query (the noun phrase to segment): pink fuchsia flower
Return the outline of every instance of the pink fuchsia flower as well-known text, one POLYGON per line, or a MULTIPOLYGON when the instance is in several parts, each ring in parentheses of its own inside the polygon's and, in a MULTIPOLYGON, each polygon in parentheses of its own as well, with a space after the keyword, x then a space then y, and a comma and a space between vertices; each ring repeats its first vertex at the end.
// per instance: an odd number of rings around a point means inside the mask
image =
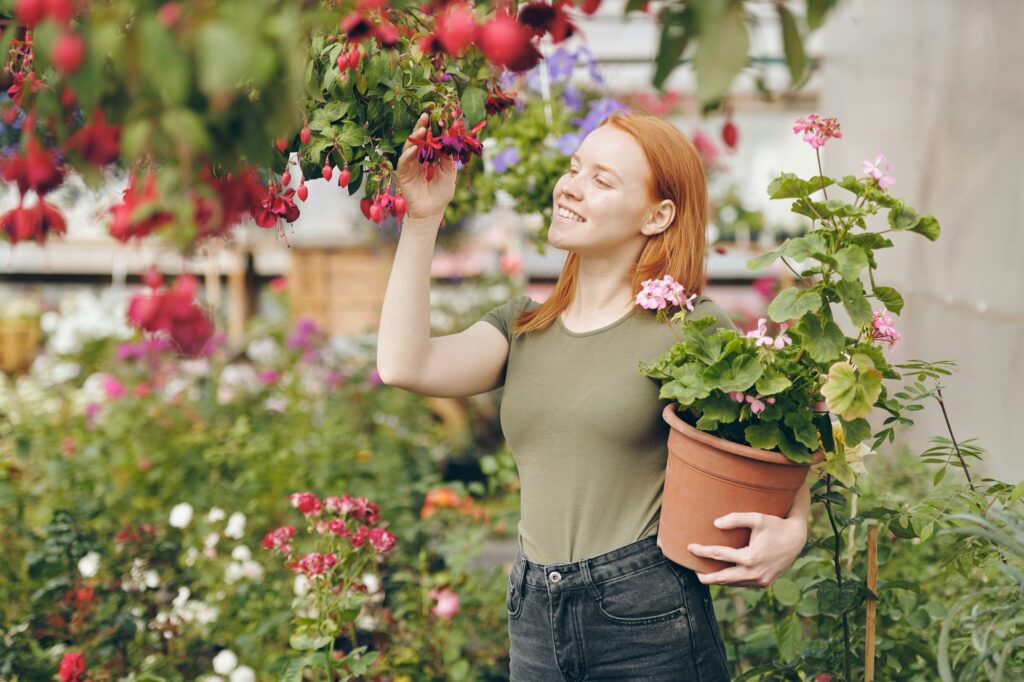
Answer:
POLYGON ((443 619, 450 619, 459 611, 460 605, 460 600, 458 594, 446 587, 439 589, 432 589, 429 594, 432 599, 436 600, 436 604, 431 610, 432 613, 443 619))
POLYGON ((267 550, 278 550, 283 554, 287 555, 291 553, 291 547, 287 542, 294 536, 295 530, 293 526, 284 526, 273 531, 265 535, 262 544, 263 548, 267 550))
POLYGON ((822 119, 815 113, 798 119, 793 129, 794 133, 804 133, 803 140, 816 149, 822 147, 828 139, 841 139, 840 124, 836 118, 822 119))
POLYGON ((642 290, 637 294, 635 302, 645 309, 660 310, 670 306, 685 307, 692 312, 694 308, 691 302, 697 297, 696 293, 686 298, 684 287, 670 275, 666 275, 662 278, 642 281, 642 290))
POLYGON ((380 528, 376 528, 369 531, 369 541, 377 551, 383 553, 392 549, 396 542, 396 537, 388 531, 380 528))
POLYGON ((881 341, 889 344, 890 349, 894 347, 895 343, 902 337, 894 327, 892 318, 886 311, 873 311, 871 338, 877 341, 881 341))
POLYGON ((289 500, 293 507, 297 508, 300 512, 307 516, 318 516, 321 511, 321 504, 318 498, 313 493, 294 493, 289 496, 289 500))
POLYGON ((324 554, 313 552, 301 558, 297 561, 289 562, 289 567, 296 573, 304 573, 308 579, 321 575, 336 565, 337 559, 336 555, 332 553, 324 554))
POLYGON ((125 396, 125 388, 118 380, 118 379, 111 375, 105 375, 103 378, 102 387, 105 395, 108 399, 113 400, 125 396))
POLYGON ((64 654, 59 666, 59 674, 61 682, 80 682, 81 678, 86 674, 86 668, 83 654, 79 652, 69 652, 64 654))
POLYGON ((888 175, 892 169, 891 164, 887 163, 884 154, 878 154, 873 164, 866 160, 862 162, 862 172, 867 175, 875 179, 881 189, 885 189, 891 186, 895 183, 895 179, 888 175))

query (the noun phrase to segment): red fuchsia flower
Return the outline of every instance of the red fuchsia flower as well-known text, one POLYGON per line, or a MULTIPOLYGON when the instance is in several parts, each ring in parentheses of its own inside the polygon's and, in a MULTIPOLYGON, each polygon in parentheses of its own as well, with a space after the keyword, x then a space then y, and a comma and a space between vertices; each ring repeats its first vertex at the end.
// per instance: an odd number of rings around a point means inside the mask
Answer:
POLYGON ((482 143, 475 137, 476 133, 486 125, 486 120, 481 121, 470 130, 466 131, 461 111, 456 111, 456 120, 441 137, 441 152, 446 155, 467 165, 473 155, 481 156, 483 149, 482 143))
POLYGON ((738 143, 738 128, 730 117, 723 126, 721 133, 723 143, 732 151, 736 150, 738 143))
POLYGON ((889 348, 892 349, 901 336, 893 325, 893 320, 890 314, 884 311, 873 311, 873 318, 871 322, 871 330, 870 335, 873 340, 880 341, 889 344, 889 348))
POLYGON ((862 163, 862 172, 876 180, 878 185, 882 189, 886 189, 895 183, 895 179, 887 174, 892 171, 892 165, 886 162, 886 157, 882 154, 878 154, 873 164, 865 159, 862 163))
POLYGON ((500 87, 494 86, 490 90, 485 100, 485 110, 489 116, 497 115, 501 114, 505 111, 511 109, 515 106, 517 93, 515 92, 502 91, 500 87))
POLYGON ((767 277, 763 277, 753 281, 752 286, 759 294, 770 300, 774 298, 778 287, 778 282, 775 278, 767 277))
POLYGON ((288 565, 295 573, 304 573, 307 578, 311 579, 321 575, 336 565, 337 561, 336 555, 332 553, 324 554, 314 552, 304 556, 297 561, 289 562, 288 565))
POLYGON ((110 235, 120 241, 126 243, 133 238, 140 239, 149 235, 156 230, 173 221, 173 216, 167 211, 159 210, 159 198, 155 175, 150 171, 143 180, 141 191, 138 186, 138 179, 133 175, 124 191, 122 203, 114 206, 110 209, 113 218, 109 230, 110 235))
POLYGON ((293 507, 297 509, 306 516, 318 516, 321 512, 321 502, 313 493, 294 493, 289 496, 289 500, 293 507))
POLYGON ((193 302, 198 290, 198 280, 189 273, 178 276, 170 290, 137 295, 130 301, 128 309, 128 321, 132 325, 153 333, 160 332, 166 333, 182 354, 193 357, 212 351, 213 324, 204 310, 193 302))
POLYGON ((434 166, 439 160, 441 145, 440 138, 434 138, 430 125, 428 126, 425 135, 425 139, 417 139, 411 136, 406 137, 409 142, 419 147, 417 159, 420 164, 424 166, 424 177, 428 180, 433 177, 434 170, 434 166))
POLYGON ((702 158, 705 166, 709 168, 715 168, 719 166, 719 159, 720 151, 710 137, 702 130, 697 129, 692 135, 691 140, 695 148, 702 158))
POLYGON ((577 33, 578 29, 572 22, 564 9, 565 0, 555 0, 552 4, 543 1, 533 2, 522 7, 518 14, 518 21, 532 30, 533 34, 538 37, 543 37, 545 33, 550 33, 554 44, 557 44, 577 33))
POLYGON ((755 346, 763 346, 767 348, 781 349, 786 346, 792 344, 792 339, 783 333, 788 327, 788 323, 783 323, 779 329, 779 335, 775 338, 766 335, 767 331, 766 318, 759 318, 757 328, 746 333, 745 337, 755 339, 755 346))
POLYGON ((93 113, 91 119, 81 128, 69 137, 66 144, 66 149, 76 151, 87 163, 101 167, 114 162, 119 158, 119 147, 120 127, 116 125, 108 125, 105 120, 105 116, 102 109, 96 108, 93 113))
POLYGON ((363 546, 369 537, 370 529, 366 526, 361 524, 354 534, 351 535, 350 540, 351 547, 358 548, 363 546))
POLYGON ((513 17, 502 7, 493 18, 482 26, 478 26, 475 37, 475 42, 489 62, 519 72, 530 70, 541 61, 542 55, 531 41, 532 31, 513 17))
POLYGON ((0 227, 6 234, 9 241, 14 244, 20 241, 33 240, 42 245, 52 234, 62 235, 66 233, 66 223, 61 213, 40 198, 36 204, 30 207, 18 206, 0 215, 0 227))
POLYGON ((392 549, 396 542, 396 538, 393 534, 386 530, 378 528, 375 528, 369 531, 369 541, 377 551, 383 553, 392 549))
POLYGON ((55 151, 43 149, 39 144, 34 134, 29 134, 24 155, 13 154, 0 160, 0 170, 4 180, 16 183, 22 196, 31 189, 41 196, 60 185, 64 177, 64 172, 57 162, 57 155, 55 151))
POLYGON ((448 5, 445 12, 438 16, 435 25, 436 37, 447 53, 458 58, 471 43, 476 31, 475 17, 473 8, 465 2, 453 2, 448 5))
POLYGON ((86 52, 85 42, 82 36, 72 31, 64 31, 58 38, 53 47, 50 55, 51 60, 58 71, 68 75, 75 73, 79 70, 85 58, 86 52))
POLYGON ((293 549, 287 542, 294 537, 295 529, 291 526, 283 526, 265 535, 262 544, 263 548, 267 550, 279 550, 282 554, 289 555, 293 549))
POLYGON ((351 44, 357 44, 368 37, 373 34, 374 26, 360 12, 355 12, 341 19, 340 24, 341 30, 345 33, 348 40, 351 44))
POLYGON ((269 186, 257 206, 250 210, 257 225, 262 228, 271 228, 277 225, 279 220, 283 218, 287 222, 293 222, 299 217, 300 212, 294 200, 296 191, 293 187, 286 190, 281 194, 278 193, 278 188, 274 186, 269 186))
POLYGON ((660 310, 670 306, 685 307, 690 311, 694 310, 692 301, 697 297, 696 293, 686 298, 684 287, 680 284, 669 274, 660 279, 650 279, 642 282, 642 290, 637 294, 635 302, 643 308, 660 310))
POLYGON ((436 605, 430 611, 435 615, 444 619, 450 619, 460 610, 460 602, 459 595, 447 587, 439 589, 435 588, 429 591, 429 596, 436 601, 436 605))
POLYGON ((803 140, 816 149, 822 147, 828 139, 841 139, 840 124, 835 117, 822 119, 815 113, 797 119, 796 124, 793 129, 794 133, 804 133, 803 140))
POLYGON ((81 682, 82 677, 86 672, 86 667, 83 653, 78 652, 67 652, 63 657, 59 666, 59 675, 62 682, 81 682))

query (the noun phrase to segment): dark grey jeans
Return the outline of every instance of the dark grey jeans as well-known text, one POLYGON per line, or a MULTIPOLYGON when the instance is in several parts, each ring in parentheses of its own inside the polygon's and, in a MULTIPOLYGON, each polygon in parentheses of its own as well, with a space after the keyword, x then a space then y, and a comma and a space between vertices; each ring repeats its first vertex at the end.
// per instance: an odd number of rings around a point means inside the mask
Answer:
POLYGON ((667 559, 656 543, 656 536, 651 536, 601 555, 573 563, 544 565, 531 562, 518 550, 509 582, 507 597, 511 682, 572 682, 585 680, 719 682, 729 680, 725 652, 709 592, 692 571, 667 559))

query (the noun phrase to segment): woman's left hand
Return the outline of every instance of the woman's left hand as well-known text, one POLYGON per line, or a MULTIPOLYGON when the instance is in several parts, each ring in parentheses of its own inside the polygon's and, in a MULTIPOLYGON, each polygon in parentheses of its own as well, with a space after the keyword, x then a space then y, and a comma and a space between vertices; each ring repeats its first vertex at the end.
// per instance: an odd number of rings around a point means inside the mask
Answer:
POLYGON ((698 579, 705 584, 719 584, 737 587, 767 587, 786 571, 799 555, 807 540, 807 519, 799 516, 786 518, 754 512, 739 512, 726 515, 715 520, 716 527, 723 529, 742 527, 752 528, 748 546, 738 549, 725 546, 703 545, 692 543, 688 545, 688 550, 697 556, 735 563, 736 565, 711 573, 697 573, 698 579))

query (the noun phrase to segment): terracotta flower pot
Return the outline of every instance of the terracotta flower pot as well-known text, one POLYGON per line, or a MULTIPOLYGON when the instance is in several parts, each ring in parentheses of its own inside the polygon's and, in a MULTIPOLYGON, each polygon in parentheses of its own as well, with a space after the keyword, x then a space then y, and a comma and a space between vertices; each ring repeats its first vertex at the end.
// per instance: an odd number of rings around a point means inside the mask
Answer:
MULTIPOLYGON (((741 548, 749 544, 750 528, 718 529, 712 524, 715 519, 731 512, 758 512, 783 517, 788 514, 809 470, 810 463, 794 463, 783 454, 742 445, 720 438, 689 425, 676 415, 676 402, 664 407, 663 418, 672 428, 668 441, 668 457, 657 545, 669 559, 698 572, 714 572, 735 564, 696 556, 686 549, 688 544, 719 545, 741 548)), ((824 457, 819 450, 815 455, 815 463, 824 457)))

